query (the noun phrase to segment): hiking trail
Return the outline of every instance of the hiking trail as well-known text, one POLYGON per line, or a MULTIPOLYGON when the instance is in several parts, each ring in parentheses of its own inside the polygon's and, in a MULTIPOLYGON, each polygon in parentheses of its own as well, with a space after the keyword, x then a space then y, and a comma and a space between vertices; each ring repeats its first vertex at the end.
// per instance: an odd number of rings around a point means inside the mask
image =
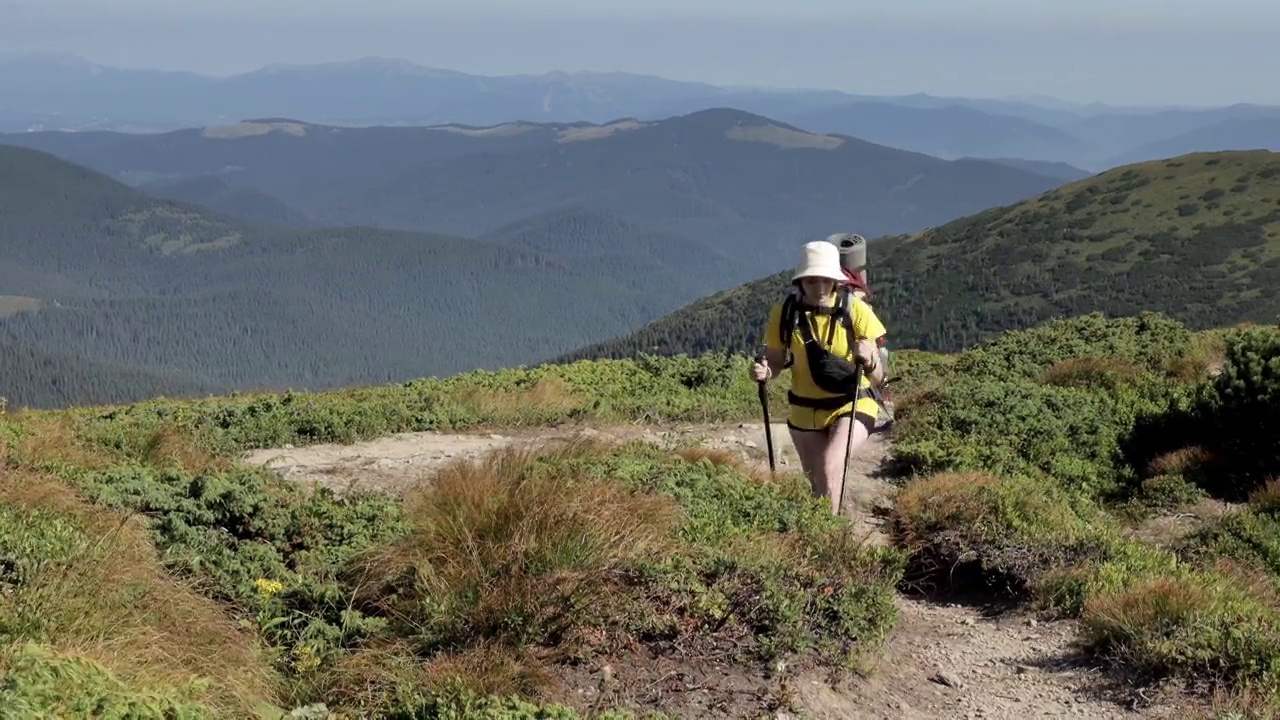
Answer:
MULTIPOLYGON (((992 610, 952 601, 916 597, 898 593, 900 617, 867 678, 850 677, 833 686, 817 675, 792 676, 787 683, 797 711, 764 712, 745 701, 681 717, 751 717, 875 720, 1066 718, 1186 718, 1191 710, 1185 700, 1167 701, 1157 697, 1138 703, 1108 695, 1106 675, 1075 651, 1075 621, 1040 622, 1029 612, 992 610)), ((711 449, 728 450, 768 471, 766 444, 762 423, 629 425, 515 429, 497 433, 401 433, 349 445, 326 444, 258 450, 244 454, 244 461, 269 466, 285 477, 304 483, 321 483, 340 492, 353 486, 374 487, 397 492, 427 480, 438 467, 515 443, 567 441, 581 435, 622 441, 640 439, 676 448, 692 441, 711 449)), ((877 473, 893 442, 886 435, 876 434, 854 453, 848 474, 843 510, 870 543, 890 543, 880 516, 891 506, 895 487, 877 473)), ((800 471, 786 425, 775 422, 772 433, 779 472, 800 471)), ((734 677, 718 668, 694 685, 720 684, 719 691, 748 695, 749 674, 734 677)), ((601 673, 582 673, 580 693, 593 693, 601 673)), ((636 671, 669 674, 681 671, 653 667, 636 671)), ((681 709, 692 710, 698 703, 681 703, 681 709)))

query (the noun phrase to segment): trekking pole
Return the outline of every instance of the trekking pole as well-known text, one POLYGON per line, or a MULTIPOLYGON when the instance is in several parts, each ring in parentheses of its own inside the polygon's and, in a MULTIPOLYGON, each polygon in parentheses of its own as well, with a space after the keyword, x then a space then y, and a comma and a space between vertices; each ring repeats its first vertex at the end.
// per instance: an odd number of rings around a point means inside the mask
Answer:
POLYGON ((854 433, 858 404, 860 397, 860 387, 863 374, 863 365, 859 362, 855 368, 853 385, 855 390, 853 405, 849 418, 850 419, 849 428, 846 444, 846 455, 844 461, 841 490, 837 508, 837 516, 843 512, 843 498, 847 485, 848 471, 851 460, 852 437, 854 433))
MULTIPOLYGON (((775 474, 775 463, 768 398, 765 380, 757 380, 758 396, 762 408, 769 464, 771 474, 775 474)), ((762 350, 756 360, 758 362, 763 362, 765 357, 765 351, 762 350)))

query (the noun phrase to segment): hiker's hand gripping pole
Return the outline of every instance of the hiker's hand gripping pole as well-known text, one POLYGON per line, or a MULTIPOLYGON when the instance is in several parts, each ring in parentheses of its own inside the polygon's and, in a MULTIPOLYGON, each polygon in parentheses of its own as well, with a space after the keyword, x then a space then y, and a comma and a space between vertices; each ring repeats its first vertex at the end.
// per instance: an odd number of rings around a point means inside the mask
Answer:
MULTIPOLYGON (((770 470, 771 474, 776 473, 774 451, 772 437, 768 398, 766 385, 767 381, 762 379, 757 379, 758 395, 762 410, 770 470)), ((767 347, 755 357, 755 362, 761 364, 766 363, 766 357, 767 347)))

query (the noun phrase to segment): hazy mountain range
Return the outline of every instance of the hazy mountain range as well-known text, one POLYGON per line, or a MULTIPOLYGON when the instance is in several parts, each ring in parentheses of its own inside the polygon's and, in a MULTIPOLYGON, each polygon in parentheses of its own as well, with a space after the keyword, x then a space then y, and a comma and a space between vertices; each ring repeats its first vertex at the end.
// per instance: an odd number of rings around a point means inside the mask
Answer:
POLYGON ((604 125, 511 123, 480 130, 463 126, 353 128, 315 125, 278 118, 156 134, 36 132, 0 135, 0 142, 44 151, 162 197, 191 202, 242 220, 298 227, 355 226, 478 237, 536 215, 579 209, 603 212, 656 231, 695 239, 735 259, 703 268, 707 293, 794 262, 795 248, 806 239, 850 229, 869 237, 918 230, 1042 192, 1063 183, 1060 168, 987 160, 946 160, 837 135, 818 135, 760 116, 729 109, 710 109, 650 122, 626 121, 604 125))
POLYGON ((315 65, 275 65, 228 77, 107 67, 71 55, 41 54, 0 60, 0 132, 45 129, 156 131, 220 124, 258 117, 285 117, 326 125, 408 125, 459 124, 487 126, 515 121, 601 124, 627 118, 650 121, 722 106, 762 115, 814 132, 846 134, 863 140, 949 159, 964 157, 1004 158, 1067 163, 1081 169, 1076 178, 1121 164, 1197 151, 1228 149, 1280 149, 1280 108, 1245 104, 1211 108, 1160 108, 1077 105, 1050 98, 999 100, 925 95, 868 96, 821 89, 764 89, 728 87, 624 73, 562 73, 493 77, 425 67, 397 59, 369 58, 315 65))

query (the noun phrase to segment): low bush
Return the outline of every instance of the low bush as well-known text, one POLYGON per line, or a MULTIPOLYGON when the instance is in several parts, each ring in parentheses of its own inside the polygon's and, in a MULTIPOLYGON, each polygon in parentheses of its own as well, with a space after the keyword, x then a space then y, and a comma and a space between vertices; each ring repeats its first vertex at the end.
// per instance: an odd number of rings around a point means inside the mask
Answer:
POLYGON ((1095 595, 1086 602, 1081 613, 1083 636, 1087 648, 1136 674, 1141 681, 1177 676, 1195 683, 1200 691, 1255 689, 1274 694, 1280 687, 1280 613, 1273 594, 1246 576, 1228 571, 1187 571, 1177 573, 1150 575, 1136 580, 1116 592, 1095 595))
POLYGON ((1134 452, 1126 444, 1132 429, 1140 418, 1166 412, 1189 403, 1190 389, 1155 381, 1149 374, 1140 379, 1103 389, 1050 385, 1030 380, 991 380, 979 377, 957 377, 944 387, 916 397, 916 408, 903 410, 896 425, 895 460, 915 475, 949 471, 985 471, 1004 476, 1025 476, 1056 482, 1094 497, 1108 496, 1137 481, 1138 473, 1123 461, 1125 454, 1134 452))
POLYGON ((1178 321, 1157 313, 1143 313, 1134 317, 1107 318, 1099 312, 1052 321, 1026 329, 1007 332, 979 347, 961 354, 953 365, 957 373, 994 380, 1034 380, 1040 378, 1050 366, 1074 360, 1090 362, 1093 368, 1111 372, 1118 367, 1127 373, 1135 369, 1156 373, 1165 373, 1187 356, 1194 346, 1192 333, 1178 321))
POLYGON ((944 577, 960 586, 977 581, 1002 594, 1025 598, 1035 594, 1045 575, 1054 568, 1104 555, 1110 536, 1093 524, 1102 520, 1100 513, 1073 507, 1071 498, 1062 488, 1027 479, 1008 479, 976 472, 943 472, 908 482, 899 493, 892 515, 894 532, 910 554, 919 582, 944 577))

